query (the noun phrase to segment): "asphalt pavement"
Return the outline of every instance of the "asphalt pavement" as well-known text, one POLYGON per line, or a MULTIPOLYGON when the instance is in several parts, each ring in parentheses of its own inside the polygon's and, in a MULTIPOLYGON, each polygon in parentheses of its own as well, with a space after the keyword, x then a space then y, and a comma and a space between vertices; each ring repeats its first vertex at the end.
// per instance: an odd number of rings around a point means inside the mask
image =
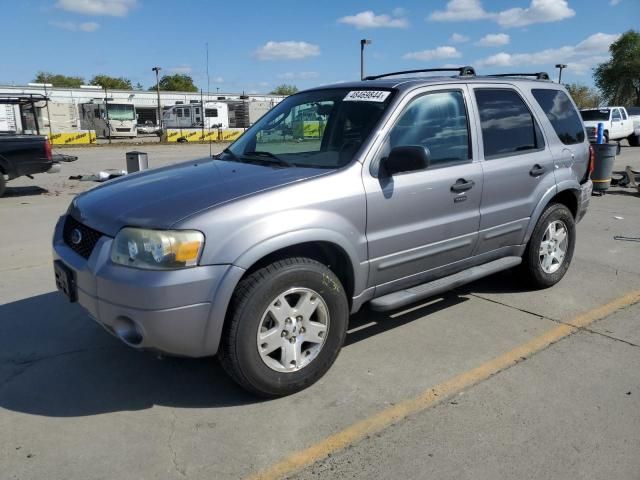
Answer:
MULTIPOLYGON (((125 153, 131 145, 60 149, 80 158, 55 174, 10 182, 8 196, 0 201, 0 479, 207 479, 272 478, 609 478, 638 480, 640 466, 640 303, 640 242, 614 240, 614 236, 640 237, 640 196, 630 189, 615 188, 603 197, 593 197, 589 213, 579 225, 575 257, 566 278, 549 290, 529 291, 512 272, 501 273, 401 311, 382 314, 364 310, 352 318, 345 348, 330 372, 313 387, 287 398, 265 401, 250 396, 228 379, 214 359, 161 358, 123 346, 55 291, 49 243, 54 224, 76 194, 94 185, 67 177, 91 174, 106 168, 125 168, 125 153)), ((136 149, 148 151, 151 167, 207 156, 209 145, 148 145, 136 149)), ((624 147, 615 165, 618 171, 629 165, 640 171, 640 148, 624 147)))

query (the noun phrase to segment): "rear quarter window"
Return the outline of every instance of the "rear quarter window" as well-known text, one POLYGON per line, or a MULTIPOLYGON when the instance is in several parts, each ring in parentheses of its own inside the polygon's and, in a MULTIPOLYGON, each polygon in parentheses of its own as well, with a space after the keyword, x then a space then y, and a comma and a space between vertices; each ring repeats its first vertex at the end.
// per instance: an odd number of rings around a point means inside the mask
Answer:
POLYGON ((537 102, 541 107, 562 143, 567 145, 581 143, 586 139, 582 122, 572 103, 567 95, 562 90, 544 89, 533 89, 532 93, 537 102))

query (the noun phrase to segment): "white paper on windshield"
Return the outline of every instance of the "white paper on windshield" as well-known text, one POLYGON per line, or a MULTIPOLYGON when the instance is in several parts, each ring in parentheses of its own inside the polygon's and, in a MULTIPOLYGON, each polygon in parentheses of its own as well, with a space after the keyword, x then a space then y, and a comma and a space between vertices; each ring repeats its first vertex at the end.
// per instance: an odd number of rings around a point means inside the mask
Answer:
POLYGON ((345 96, 344 101, 355 101, 378 102, 384 102, 391 92, 387 91, 381 91, 368 90, 364 91, 351 91, 345 96))

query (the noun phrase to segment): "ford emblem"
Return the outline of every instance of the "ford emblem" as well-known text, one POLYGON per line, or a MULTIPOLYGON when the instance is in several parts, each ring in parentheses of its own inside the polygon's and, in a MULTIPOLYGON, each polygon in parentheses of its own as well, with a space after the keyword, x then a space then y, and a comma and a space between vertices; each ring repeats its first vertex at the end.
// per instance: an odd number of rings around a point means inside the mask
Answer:
POLYGON ((70 240, 71 238, 71 242, 75 245, 79 245, 81 243, 82 239, 82 234, 80 230, 76 228, 72 230, 70 240))

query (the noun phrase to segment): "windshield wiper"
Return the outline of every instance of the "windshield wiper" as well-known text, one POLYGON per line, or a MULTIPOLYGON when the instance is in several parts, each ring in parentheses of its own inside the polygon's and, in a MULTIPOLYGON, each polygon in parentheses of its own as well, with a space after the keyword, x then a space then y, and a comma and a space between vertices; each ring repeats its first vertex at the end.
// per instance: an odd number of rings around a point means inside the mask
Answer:
POLYGON ((227 147, 223 151, 218 154, 214 155, 213 158, 217 159, 221 159, 222 154, 225 154, 230 156, 232 160, 237 161, 239 160, 237 155, 233 152, 227 147))
POLYGON ((271 163, 275 163, 283 166, 290 167, 295 167, 295 165, 277 156, 270 152, 266 151, 250 151, 245 153, 241 156, 246 157, 260 157, 260 161, 265 161, 271 163))

